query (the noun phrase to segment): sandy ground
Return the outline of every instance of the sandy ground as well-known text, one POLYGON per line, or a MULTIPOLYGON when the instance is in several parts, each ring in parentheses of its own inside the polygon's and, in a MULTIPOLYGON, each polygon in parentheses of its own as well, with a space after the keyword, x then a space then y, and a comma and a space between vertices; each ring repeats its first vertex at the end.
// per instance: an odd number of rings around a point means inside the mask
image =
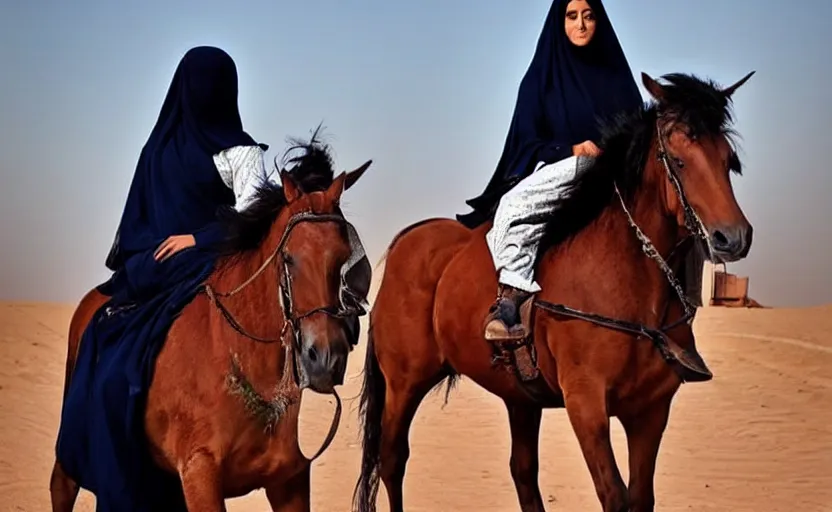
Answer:
MULTIPOLYGON (((832 307, 797 310, 703 310, 696 324, 701 350, 717 376, 711 383, 685 385, 678 394, 660 455, 656 479, 658 511, 832 511, 832 307)), ((33 511, 49 510, 48 482, 59 416, 66 334, 72 306, 0 303, 0 510, 33 511)), ((411 435, 412 451, 405 488, 406 505, 410 511, 512 511, 518 508, 508 469, 509 450, 506 415, 498 400, 465 380, 443 410, 440 395, 434 395, 420 408, 411 435)), ((591 480, 563 411, 546 412, 542 431, 540 484, 551 510, 575 511, 599 510, 591 480)), ((342 393, 347 410, 336 440, 313 469, 313 511, 347 511, 359 464, 356 405, 364 343, 351 358, 348 383, 342 393)), ((307 454, 316 449, 326 432, 334 406, 327 398, 306 396, 302 413, 302 445, 307 454)), ((268 511, 263 494, 256 493, 228 502, 230 511, 268 511)), ((615 449, 619 462, 626 461, 626 446, 621 428, 614 423, 615 449)), ((94 497, 82 492, 77 510, 94 511, 94 497)))

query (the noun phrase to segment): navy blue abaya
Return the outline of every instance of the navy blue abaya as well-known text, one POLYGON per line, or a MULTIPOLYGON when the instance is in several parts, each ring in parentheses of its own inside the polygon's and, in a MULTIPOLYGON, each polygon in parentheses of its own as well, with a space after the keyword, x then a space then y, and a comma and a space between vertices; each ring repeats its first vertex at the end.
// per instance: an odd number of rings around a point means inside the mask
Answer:
POLYGON ((233 146, 257 144, 243 129, 237 104, 237 76, 235 62, 224 51, 211 47, 197 47, 186 53, 177 68, 158 119, 140 156, 115 240, 106 264, 115 274, 99 289, 112 298, 97 312, 82 336, 77 361, 64 404, 56 451, 63 470, 81 486, 96 494, 98 512, 176 511, 185 509, 179 477, 162 472, 150 459, 144 427, 145 406, 155 361, 172 323, 213 269, 217 244, 223 240, 223 232, 215 214, 220 207, 234 204, 234 194, 223 182, 213 162, 213 155, 233 146), (193 234, 197 244, 160 263, 155 260, 152 253, 170 235, 193 234))
POLYGON ((502 154, 492 177, 481 195, 466 202, 474 211, 457 217, 464 224, 472 228, 491 218, 502 195, 533 171, 538 162, 554 163, 572 155, 572 146, 590 140, 599 143, 598 120, 641 106, 642 99, 628 63, 601 0, 587 0, 596 17, 595 35, 587 47, 576 47, 568 39, 565 32, 565 14, 569 0, 553 0, 537 44, 536 50, 528 69, 521 81, 514 111, 502 154))

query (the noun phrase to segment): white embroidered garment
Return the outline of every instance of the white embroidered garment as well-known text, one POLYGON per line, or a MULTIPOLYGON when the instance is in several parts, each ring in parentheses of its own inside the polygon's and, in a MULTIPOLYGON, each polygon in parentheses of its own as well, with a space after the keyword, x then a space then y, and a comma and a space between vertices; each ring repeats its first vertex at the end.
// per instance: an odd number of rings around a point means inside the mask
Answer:
POLYGON ((235 209, 242 212, 253 200, 257 187, 269 179, 265 171, 264 152, 260 146, 237 146, 229 148, 217 154, 213 158, 216 167, 224 183, 235 192, 235 209))
MULTIPOLYGON (((574 156, 545 166, 541 161, 532 174, 521 181, 503 196, 496 211, 493 226, 486 236, 487 243, 497 270, 500 283, 533 293, 540 292, 540 286, 534 279, 534 266, 540 242, 545 231, 545 221, 554 211, 555 203, 563 191, 563 186, 592 164, 593 158, 574 156)), ((693 305, 699 308, 702 304, 702 284, 705 256, 705 250, 698 243, 686 256, 684 271, 686 295, 693 305)))
POLYGON ((593 159, 586 157, 577 157, 573 156, 551 164, 538 163, 533 173, 519 182, 501 198, 495 214, 493 225, 485 237, 497 271, 499 283, 532 293, 540 292, 540 287, 534 279, 534 266, 539 245, 545 230, 545 220, 553 213, 557 200, 563 191, 563 187, 591 164, 593 159))

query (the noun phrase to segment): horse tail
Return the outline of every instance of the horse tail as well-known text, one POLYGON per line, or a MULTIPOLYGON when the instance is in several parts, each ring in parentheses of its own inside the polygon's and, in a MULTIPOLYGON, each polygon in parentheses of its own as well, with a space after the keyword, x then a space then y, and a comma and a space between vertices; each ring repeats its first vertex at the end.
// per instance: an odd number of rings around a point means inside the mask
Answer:
POLYGON ((362 441, 362 454, 361 471, 353 496, 353 509, 357 512, 375 512, 380 480, 379 472, 381 441, 381 425, 386 393, 386 384, 375 352, 372 322, 372 317, 370 323, 364 369, 364 376, 360 398, 359 413, 360 428, 363 432, 362 441))

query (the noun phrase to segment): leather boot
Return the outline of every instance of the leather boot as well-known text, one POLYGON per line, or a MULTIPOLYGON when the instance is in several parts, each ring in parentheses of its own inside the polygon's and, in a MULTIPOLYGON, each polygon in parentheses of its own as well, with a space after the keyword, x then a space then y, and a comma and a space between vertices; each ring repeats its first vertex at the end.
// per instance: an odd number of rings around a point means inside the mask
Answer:
POLYGON ((498 297, 490 308, 484 324, 484 335, 487 340, 507 341, 512 340, 522 340, 528 336, 528 329, 522 324, 520 313, 520 305, 533 294, 509 286, 500 284, 498 290, 498 297))

